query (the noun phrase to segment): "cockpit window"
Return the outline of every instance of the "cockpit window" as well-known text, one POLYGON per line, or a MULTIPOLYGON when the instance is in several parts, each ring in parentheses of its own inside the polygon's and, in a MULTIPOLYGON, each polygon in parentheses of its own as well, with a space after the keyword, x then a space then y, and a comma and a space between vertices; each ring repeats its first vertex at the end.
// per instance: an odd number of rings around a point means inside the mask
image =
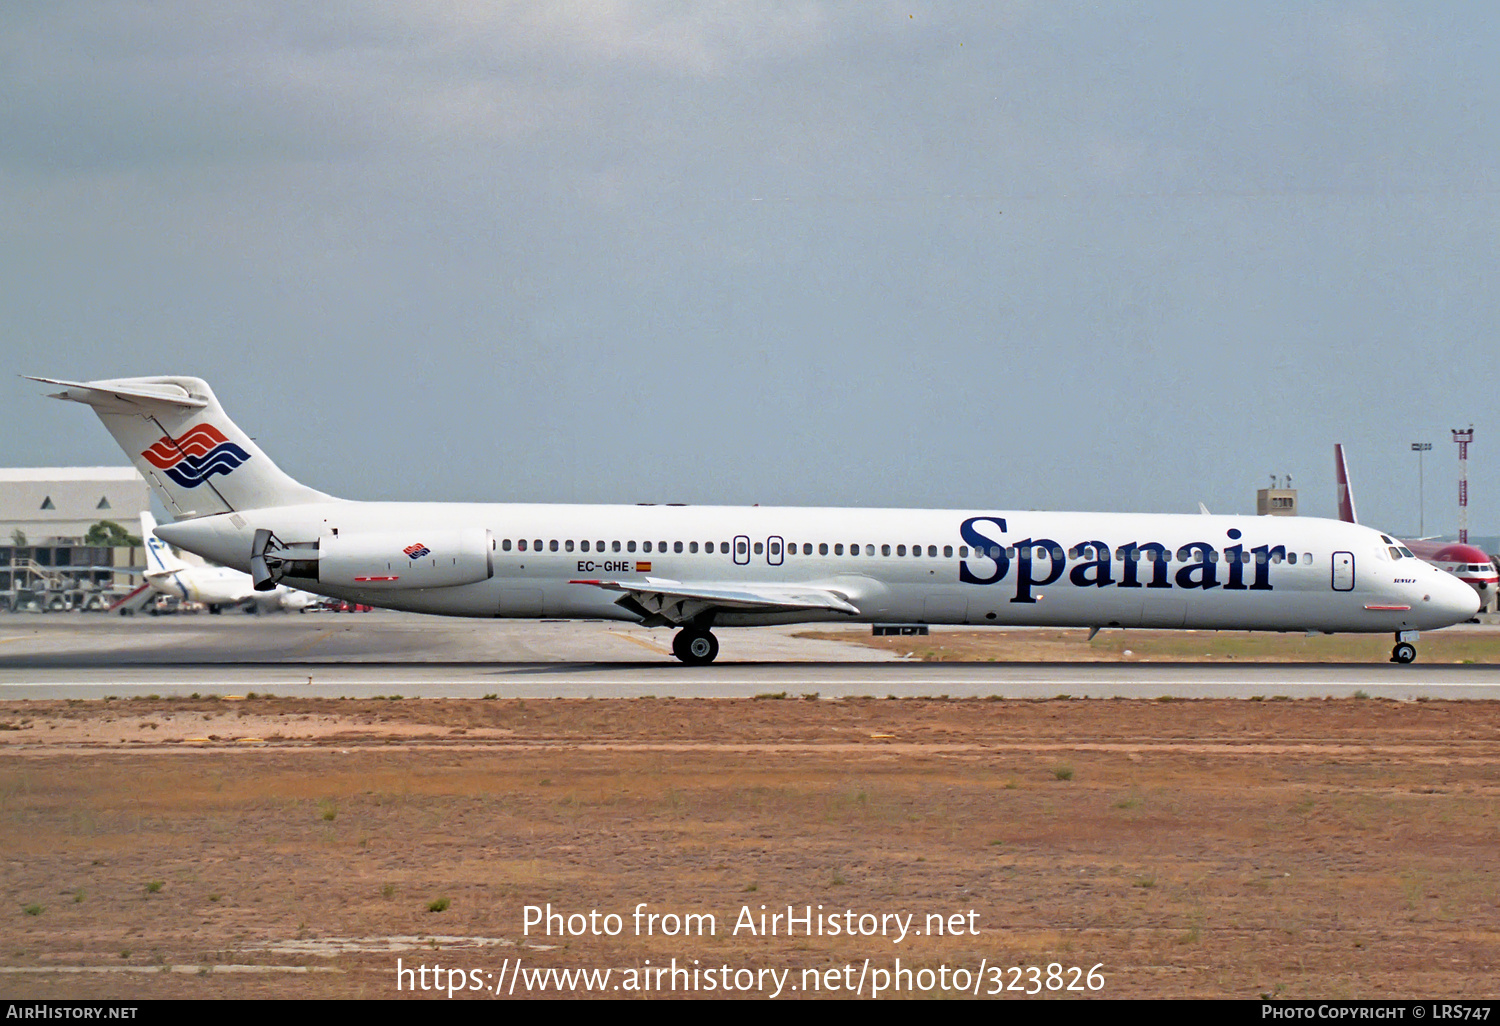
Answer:
POLYGON ((1399 550, 1396 547, 1392 546, 1388 550, 1393 560, 1400 560, 1402 556, 1399 550))
POLYGON ((1414 553, 1408 548, 1404 546, 1398 546, 1399 550, 1402 555, 1408 558, 1415 558, 1414 553))
POLYGON ((1380 536, 1382 540, 1388 545, 1394 545, 1394 540, 1391 538, 1382 534, 1380 536))

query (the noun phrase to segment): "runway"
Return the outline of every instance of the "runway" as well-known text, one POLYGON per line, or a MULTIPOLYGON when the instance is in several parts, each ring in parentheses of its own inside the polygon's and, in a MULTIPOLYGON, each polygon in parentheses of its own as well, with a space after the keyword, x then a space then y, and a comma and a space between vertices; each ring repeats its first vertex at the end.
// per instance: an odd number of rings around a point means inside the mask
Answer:
MULTIPOLYGON (((724 698, 785 693, 793 697, 936 697, 1193 699, 1198 698, 1344 698, 1356 692, 1388 699, 1500 699, 1500 666, 1492 664, 1276 663, 1059 662, 938 663, 904 659, 860 645, 797 637, 803 627, 722 629, 720 661, 709 667, 684 667, 668 654, 669 633, 615 623, 457 620, 377 612, 365 614, 184 616, 119 618, 82 614, 10 615, 0 619, 0 699, 45 699, 262 693, 314 697, 724 698)), ((869 631, 851 625, 851 635, 869 631)))

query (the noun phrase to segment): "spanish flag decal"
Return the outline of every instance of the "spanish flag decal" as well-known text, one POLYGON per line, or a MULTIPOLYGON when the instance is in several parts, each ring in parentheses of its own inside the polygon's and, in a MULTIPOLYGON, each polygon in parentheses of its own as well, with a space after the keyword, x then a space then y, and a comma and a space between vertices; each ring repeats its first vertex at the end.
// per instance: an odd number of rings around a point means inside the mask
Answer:
POLYGON ((644 573, 648 573, 652 571, 652 562, 636 562, 635 567, 636 572, 644 573))

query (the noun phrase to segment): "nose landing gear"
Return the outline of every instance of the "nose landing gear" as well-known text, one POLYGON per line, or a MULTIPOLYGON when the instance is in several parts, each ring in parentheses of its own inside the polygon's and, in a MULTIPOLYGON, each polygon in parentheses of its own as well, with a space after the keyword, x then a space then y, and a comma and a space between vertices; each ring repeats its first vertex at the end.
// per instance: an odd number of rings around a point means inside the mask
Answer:
POLYGON ((710 631, 694 628, 685 628, 674 636, 672 644, 673 654, 680 660, 689 665, 706 665, 713 662, 719 652, 719 643, 710 631))
POLYGON ((1417 640, 1417 631, 1403 631, 1396 634, 1397 643, 1392 650, 1391 662, 1402 664, 1408 664, 1414 661, 1417 653, 1413 642, 1417 640))

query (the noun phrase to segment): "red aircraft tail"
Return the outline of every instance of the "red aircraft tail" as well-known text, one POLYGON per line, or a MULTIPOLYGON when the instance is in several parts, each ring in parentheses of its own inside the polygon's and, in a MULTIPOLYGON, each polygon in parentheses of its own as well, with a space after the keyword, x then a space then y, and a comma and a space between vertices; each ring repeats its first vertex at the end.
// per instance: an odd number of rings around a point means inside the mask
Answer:
POLYGON ((1349 523, 1358 523, 1344 452, 1341 444, 1335 444, 1335 468, 1337 487, 1338 516, 1341 521, 1349 523))

